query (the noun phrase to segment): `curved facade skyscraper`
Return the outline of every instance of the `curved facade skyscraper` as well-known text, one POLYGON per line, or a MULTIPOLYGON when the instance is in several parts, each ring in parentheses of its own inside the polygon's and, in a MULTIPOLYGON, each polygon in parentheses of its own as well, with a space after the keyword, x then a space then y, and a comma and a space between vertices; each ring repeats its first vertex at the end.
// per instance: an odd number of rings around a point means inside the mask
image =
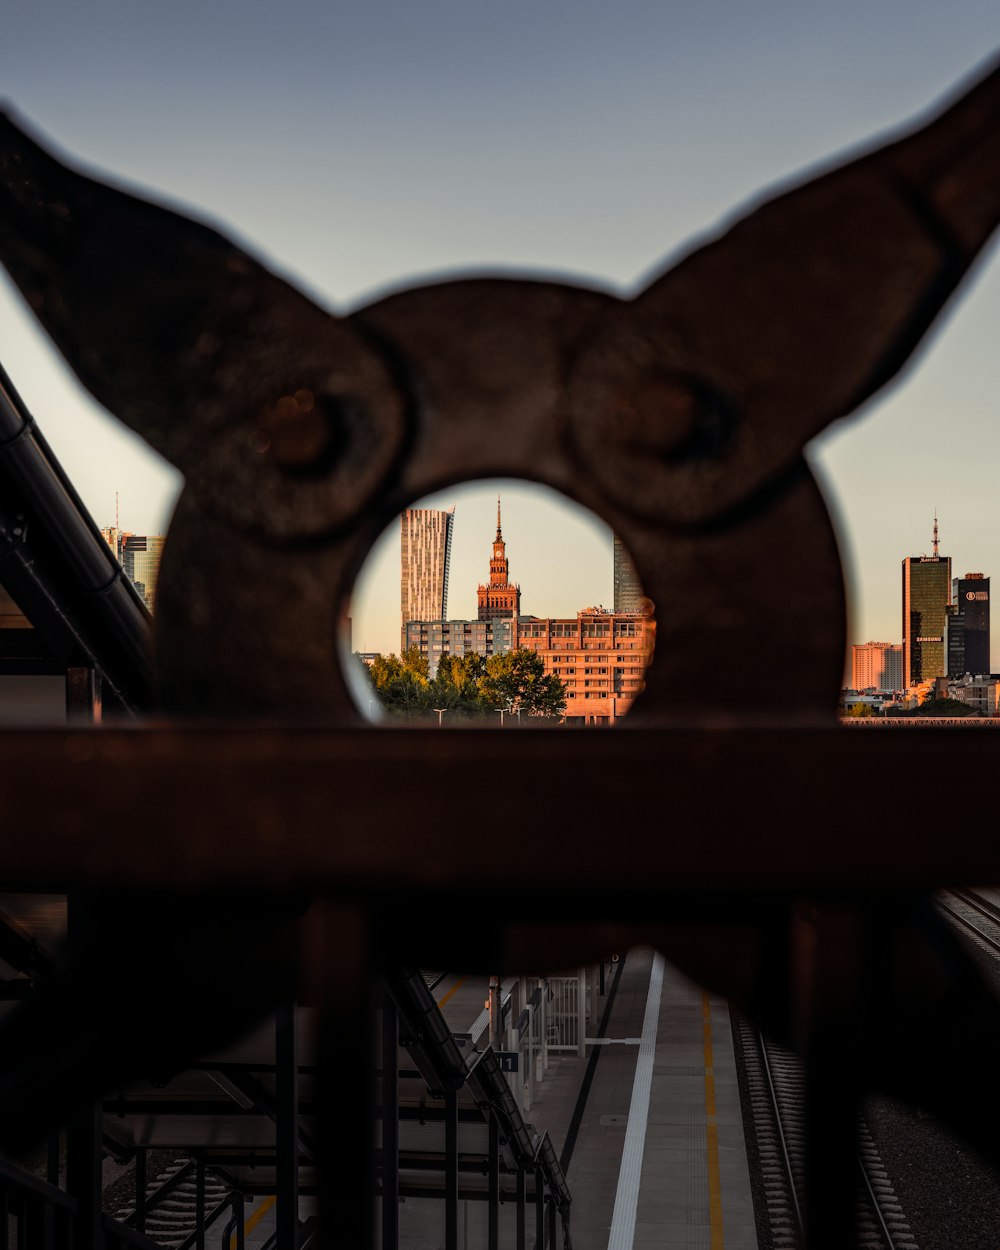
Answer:
POLYGON ((437 621, 447 619, 448 581, 455 508, 446 510, 407 508, 401 515, 400 565, 401 575, 401 648, 405 650, 407 621, 437 621))

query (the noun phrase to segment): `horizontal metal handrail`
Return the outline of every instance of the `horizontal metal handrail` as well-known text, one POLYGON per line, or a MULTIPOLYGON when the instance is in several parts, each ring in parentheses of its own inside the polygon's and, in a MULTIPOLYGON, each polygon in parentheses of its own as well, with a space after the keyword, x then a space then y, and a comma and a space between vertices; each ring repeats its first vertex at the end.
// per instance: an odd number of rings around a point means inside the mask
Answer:
POLYGON ((893 820, 872 823, 855 815, 884 805, 884 777, 933 775, 945 751, 959 753, 968 775, 990 775, 996 760, 996 738, 974 728, 864 734, 832 728, 640 728, 576 734, 393 730, 320 730, 223 728, 173 725, 161 729, 0 732, 0 772, 7 827, 19 833, 6 842, 0 877, 6 887, 63 890, 78 885, 191 889, 216 886, 380 894, 502 889, 496 870, 497 845, 532 831, 532 885, 539 892, 558 886, 557 900, 524 889, 514 910, 574 914, 574 895, 599 889, 611 912, 627 898, 660 897, 663 890, 921 888, 1000 880, 1000 844, 983 824, 951 821, 953 799, 946 787, 901 788, 893 797, 893 820), (501 805, 482 805, 475 839, 468 836, 467 812, 478 797, 475 779, 486 764, 515 779, 524 807, 516 836, 501 805), (563 790, 553 783, 554 770, 586 780, 586 823, 565 819, 563 790), (143 837, 134 837, 135 811, 143 811, 143 837), (744 834, 751 813, 755 836, 744 834))

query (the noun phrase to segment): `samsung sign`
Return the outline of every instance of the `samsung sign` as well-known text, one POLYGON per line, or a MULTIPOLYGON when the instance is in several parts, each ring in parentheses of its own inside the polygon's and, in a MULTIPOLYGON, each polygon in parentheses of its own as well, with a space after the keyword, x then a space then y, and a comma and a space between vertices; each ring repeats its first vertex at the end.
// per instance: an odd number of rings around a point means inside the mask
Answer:
POLYGON ((942 642, 942 636, 918 636, 916 639, 917 643, 938 643, 942 642))

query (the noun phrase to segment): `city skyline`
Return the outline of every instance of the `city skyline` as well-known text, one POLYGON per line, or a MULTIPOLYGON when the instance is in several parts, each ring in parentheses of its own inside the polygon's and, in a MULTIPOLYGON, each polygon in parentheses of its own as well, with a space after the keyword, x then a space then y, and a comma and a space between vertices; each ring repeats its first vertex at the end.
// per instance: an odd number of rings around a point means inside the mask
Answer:
MULTIPOLYGON (((234 23, 222 11, 187 4, 96 21, 74 6, 41 0, 16 12, 5 32, 5 90, 11 105, 76 162, 219 223, 329 306, 344 312, 382 291, 438 275, 490 271, 557 274, 624 294, 760 195, 923 114, 1000 47, 1000 11, 983 0, 960 0, 946 12, 924 0, 869 6, 850 0, 830 12, 766 0, 760 6, 629 3, 617 8, 512 5, 475 14, 449 0, 421 15, 397 3, 355 9, 306 3, 290 15, 251 0, 234 23)), ((808 449, 836 518, 850 586, 849 641, 898 636, 898 562, 936 503, 956 569, 1000 568, 992 466, 1000 461, 1000 424, 994 420, 1000 365, 992 346, 1000 316, 1000 267, 990 255, 897 385, 808 449)), ((3 277, 0 281, 0 339, 4 364, 100 527, 110 522, 114 490, 137 533, 163 533, 179 488, 180 476, 85 396, 3 277)), ((583 545, 578 591, 559 613, 612 599, 612 588, 587 589, 593 554, 583 545)), ((543 523, 566 561, 560 512, 543 523)), ((512 565, 530 611, 527 576, 508 536, 512 565)), ((387 620, 398 639, 398 599, 387 620)))

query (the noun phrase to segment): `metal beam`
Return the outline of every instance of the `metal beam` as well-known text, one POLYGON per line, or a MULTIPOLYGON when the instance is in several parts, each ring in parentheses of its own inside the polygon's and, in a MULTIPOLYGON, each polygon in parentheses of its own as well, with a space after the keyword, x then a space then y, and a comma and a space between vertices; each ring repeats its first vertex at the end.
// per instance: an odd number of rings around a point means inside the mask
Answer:
POLYGON ((489 1114, 489 1147, 488 1170, 489 1195, 488 1218, 488 1250, 499 1250, 500 1165, 499 1121, 496 1114, 492 1109, 489 1114))
POLYGON ((276 1214, 277 1250, 298 1250, 299 1232, 298 1154, 299 1138, 298 1113, 298 1084, 295 1007, 294 1000, 280 1005, 275 1017, 276 1098, 277 1205, 276 1214))
POLYGON ((458 1174, 458 1132, 457 1095, 455 1090, 449 1088, 445 1093, 445 1250, 458 1250, 458 1205, 459 1197, 458 1174))
POLYGON ((388 993, 384 993, 382 1005, 382 1096, 381 1119, 382 1132, 381 1173, 382 1206, 381 1210, 382 1250, 397 1250, 399 1231, 399 1136, 398 1017, 395 1003, 388 993))
POLYGON ((1000 842, 973 821, 954 827, 946 839, 912 839, 911 827, 945 827, 953 817, 947 793, 902 794, 876 840, 845 818, 845 796, 837 778, 857 777, 851 802, 879 804, 878 777, 932 773, 960 734, 963 765, 972 774, 989 775, 1000 739, 988 728, 863 731, 789 726, 780 728, 664 728, 588 734, 554 730, 517 735, 489 729, 467 734, 360 728, 283 732, 264 729, 105 731, 99 736, 53 731, 0 733, 0 771, 7 822, 21 833, 5 847, 5 878, 11 888, 96 882, 105 887, 232 887, 234 862, 243 881, 349 895, 427 892, 429 897, 474 889, 480 906, 495 874, 494 846, 507 832, 502 811, 484 810, 476 839, 467 837, 465 819, 482 766, 503 767, 533 799, 535 820, 547 833, 533 845, 532 873, 538 896, 526 890, 513 912, 543 909, 547 915, 579 918, 581 900, 601 897, 602 915, 663 917, 664 890, 815 889, 933 888, 951 882, 1000 879, 1000 842), (619 853, 609 860, 599 839, 585 839, 560 817, 560 798, 547 781, 562 767, 589 776, 588 814, 596 826, 615 828, 619 853), (667 783, 676 827, 699 828, 697 839, 650 839, 642 823, 620 821, 622 787, 636 810, 658 810, 667 783), (329 837, 331 787, 337 788, 337 827, 368 830, 365 837, 329 837), (768 823, 766 839, 742 837, 747 810, 768 823), (777 813, 808 812, 812 836, 805 840, 795 819, 766 819, 777 813), (778 806, 773 785, 773 759, 787 761, 778 806), (144 813, 144 838, 131 836, 136 810, 144 813), (705 822, 705 795, 712 795, 712 819, 705 822), (56 759, 62 784, 50 783, 56 759), (188 818, 197 798, 199 821, 188 818), (549 891, 560 890, 554 913, 549 891))

